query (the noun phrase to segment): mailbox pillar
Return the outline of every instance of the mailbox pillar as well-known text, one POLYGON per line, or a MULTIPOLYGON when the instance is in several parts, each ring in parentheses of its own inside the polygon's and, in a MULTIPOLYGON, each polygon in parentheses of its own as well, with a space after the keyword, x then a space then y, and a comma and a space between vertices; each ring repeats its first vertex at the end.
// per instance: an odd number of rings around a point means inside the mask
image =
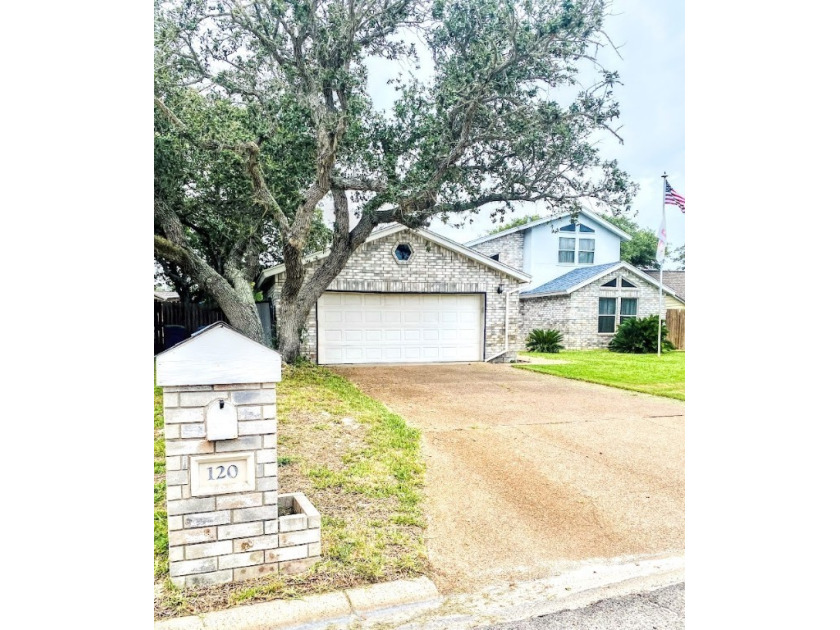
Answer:
MULTIPOLYGON (((214 324, 157 356, 158 384, 163 387, 170 578, 178 586, 212 585, 247 579, 279 571, 302 572, 320 558, 320 516, 306 521, 314 523, 294 539, 297 544, 289 545, 278 529, 278 510, 276 384, 281 378, 280 354, 251 340, 222 323, 214 324)), ((280 511, 286 515, 289 509, 280 505, 280 511)))

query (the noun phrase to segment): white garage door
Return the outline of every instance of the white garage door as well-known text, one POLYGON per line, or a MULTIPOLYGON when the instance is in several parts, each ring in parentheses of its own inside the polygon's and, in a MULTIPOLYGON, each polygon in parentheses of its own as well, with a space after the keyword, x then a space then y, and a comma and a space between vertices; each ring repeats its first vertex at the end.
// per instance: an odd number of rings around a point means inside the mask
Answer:
POLYGON ((327 292, 318 300, 318 362, 324 364, 361 363, 408 363, 474 361, 482 361, 483 337, 483 294, 383 294, 327 292))

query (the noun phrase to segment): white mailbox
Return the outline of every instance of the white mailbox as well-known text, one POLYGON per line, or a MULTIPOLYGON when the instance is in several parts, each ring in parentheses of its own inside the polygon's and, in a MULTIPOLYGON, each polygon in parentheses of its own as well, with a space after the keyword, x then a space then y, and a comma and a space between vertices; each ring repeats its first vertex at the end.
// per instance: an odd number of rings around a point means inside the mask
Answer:
POLYGON ((205 409, 206 437, 207 441, 212 441, 234 439, 238 437, 238 427, 236 406, 231 400, 218 399, 210 402, 205 409))

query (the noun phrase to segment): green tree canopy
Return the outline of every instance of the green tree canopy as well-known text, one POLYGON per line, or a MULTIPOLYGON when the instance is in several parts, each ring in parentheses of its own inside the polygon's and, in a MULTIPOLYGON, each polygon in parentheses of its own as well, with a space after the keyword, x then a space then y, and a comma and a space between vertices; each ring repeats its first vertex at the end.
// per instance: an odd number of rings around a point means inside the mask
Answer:
POLYGON ((620 259, 637 267, 659 268, 659 264, 656 259, 658 237, 654 231, 646 228, 642 228, 634 221, 624 216, 604 216, 605 219, 631 236, 631 240, 622 242, 620 246, 620 259))
POLYGON ((619 75, 599 65, 597 52, 610 42, 603 31, 607 3, 599 0, 255 0, 246 4, 234 0, 160 0, 156 6, 155 129, 155 257, 183 270, 217 300, 235 326, 258 339, 251 284, 264 258, 273 251, 286 267, 278 294, 278 345, 287 362, 297 356, 306 315, 358 246, 378 224, 398 222, 410 227, 425 226, 435 216, 448 220, 489 208, 501 218, 513 203, 543 202, 550 210, 575 210, 585 204, 618 213, 628 210, 636 188, 614 160, 604 159, 597 150, 598 138, 613 131, 620 112, 613 93, 619 75), (368 80, 369 69, 389 64, 404 69, 391 83, 395 98, 387 108, 375 107, 368 80), (312 244, 320 207, 332 213, 327 255, 305 274, 304 256, 312 244), (421 65, 417 45, 427 48, 434 66, 426 79, 407 70, 421 65))

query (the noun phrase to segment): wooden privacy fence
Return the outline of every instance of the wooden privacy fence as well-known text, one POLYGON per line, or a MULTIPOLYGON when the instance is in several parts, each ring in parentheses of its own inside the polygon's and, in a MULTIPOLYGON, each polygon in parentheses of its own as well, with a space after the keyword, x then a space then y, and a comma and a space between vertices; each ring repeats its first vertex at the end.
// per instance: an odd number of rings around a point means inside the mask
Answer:
POLYGON ((668 333, 666 338, 674 345, 676 349, 685 350, 685 309, 668 309, 666 312, 666 318, 665 322, 668 333))
POLYGON ((193 304, 185 304, 178 302, 162 302, 154 301, 154 353, 157 354, 188 337, 199 329, 218 321, 229 322, 220 309, 209 309, 193 304))

